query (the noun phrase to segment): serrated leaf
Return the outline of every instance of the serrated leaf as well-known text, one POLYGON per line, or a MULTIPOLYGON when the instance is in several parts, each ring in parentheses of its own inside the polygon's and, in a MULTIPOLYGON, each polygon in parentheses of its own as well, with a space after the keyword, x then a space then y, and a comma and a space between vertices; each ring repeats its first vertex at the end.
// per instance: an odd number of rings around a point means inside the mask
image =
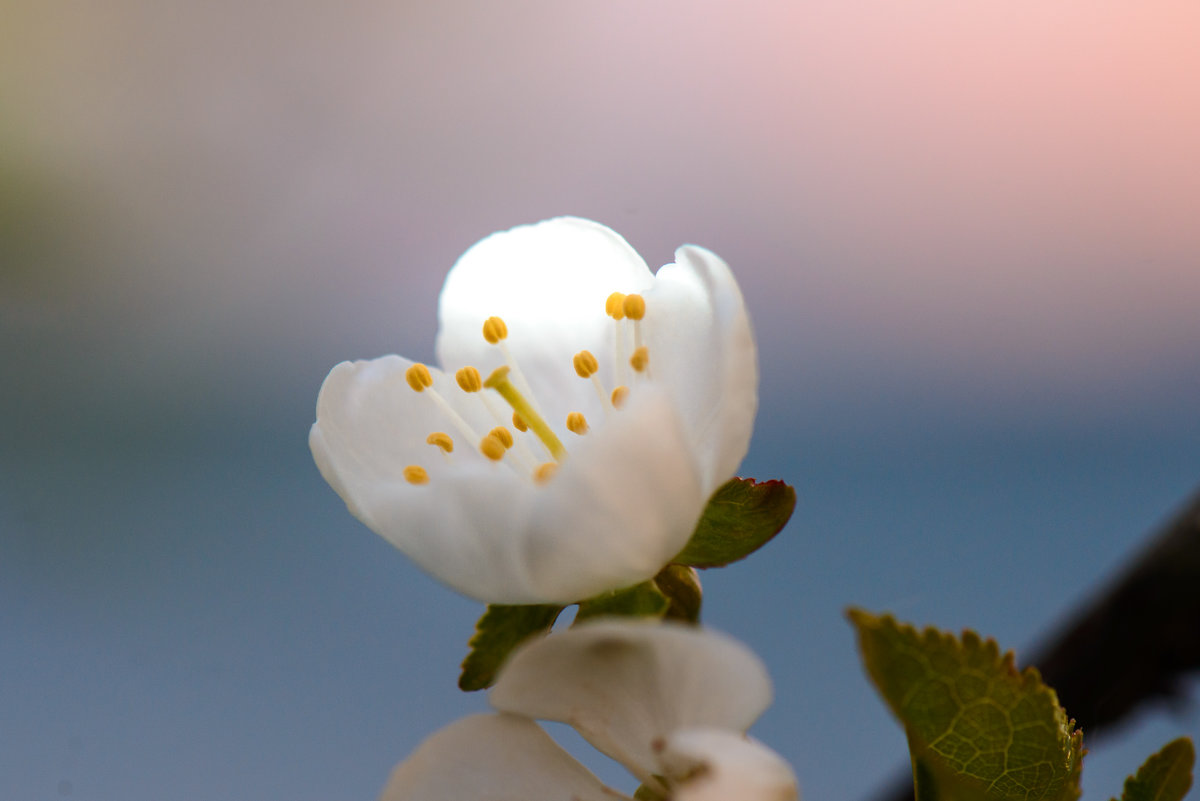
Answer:
POLYGON ((596 596, 579 603, 575 619, 575 623, 591 618, 603 616, 646 617, 663 617, 670 606, 670 601, 651 580, 634 586, 596 596))
POLYGON ((1169 743, 1158 752, 1147 759, 1134 776, 1128 777, 1125 782, 1121 801, 1182 801, 1192 784, 1192 772, 1195 760, 1195 751, 1190 738, 1182 737, 1169 743))
POLYGON ((531 636, 548 632, 564 607, 557 605, 490 605, 476 624, 475 631, 468 644, 469 652, 462 663, 458 687, 464 691, 474 691, 487 688, 494 683, 498 670, 512 650, 531 636))
POLYGON ((688 544, 671 562, 678 564, 701 568, 719 567, 744 558, 771 540, 787 523, 795 507, 796 497, 794 488, 781 481, 774 480, 762 482, 735 477, 718 489, 711 498, 688 544))
POLYGON ((931 628, 920 632, 887 616, 877 617, 859 609, 847 613, 857 630, 866 672, 906 731, 913 762, 917 801, 1074 801, 1078 798, 1082 749, 1081 734, 1068 719, 1053 690, 1046 686, 1035 669, 1016 670, 1012 653, 1001 654, 996 643, 967 630, 960 639, 931 628))

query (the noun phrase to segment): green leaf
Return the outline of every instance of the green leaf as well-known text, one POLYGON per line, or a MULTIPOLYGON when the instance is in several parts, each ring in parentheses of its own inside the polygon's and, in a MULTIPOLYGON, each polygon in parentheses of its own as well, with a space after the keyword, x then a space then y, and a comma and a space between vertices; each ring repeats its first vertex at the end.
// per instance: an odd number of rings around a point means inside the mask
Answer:
POLYGON ((1126 779, 1121 801, 1182 801, 1192 784, 1192 771, 1195 759, 1195 751, 1190 738, 1182 737, 1169 743, 1158 752, 1147 759, 1135 775, 1126 779))
POLYGON ((653 580, 655 585, 669 600, 669 606, 665 614, 666 619, 692 623, 699 623, 702 600, 702 589, 697 572, 694 568, 670 563, 658 573, 653 580))
POLYGON ((579 603, 575 623, 591 618, 603 616, 647 617, 664 617, 671 603, 651 580, 627 588, 599 595, 579 603))
POLYGON ((498 670, 512 650, 529 637, 548 632, 564 607, 557 605, 490 605, 476 624, 475 632, 468 643, 469 651, 462 664, 458 687, 464 691, 474 691, 487 688, 494 683, 498 670))
POLYGON ((782 529, 792 514, 796 502, 795 489, 781 481, 756 482, 752 479, 733 478, 717 490, 710 500, 688 544, 671 562, 701 568, 719 567, 744 558, 764 545, 782 529))
POLYGON ((913 763, 917 801, 1074 801, 1078 798, 1082 750, 1081 734, 1059 706, 1055 692, 1044 684, 1035 668, 1017 672, 1011 651, 1001 655, 996 643, 967 630, 960 639, 931 628, 922 632, 896 622, 891 616, 878 617, 854 608, 847 614, 857 629, 862 656, 868 675, 906 730, 913 763))

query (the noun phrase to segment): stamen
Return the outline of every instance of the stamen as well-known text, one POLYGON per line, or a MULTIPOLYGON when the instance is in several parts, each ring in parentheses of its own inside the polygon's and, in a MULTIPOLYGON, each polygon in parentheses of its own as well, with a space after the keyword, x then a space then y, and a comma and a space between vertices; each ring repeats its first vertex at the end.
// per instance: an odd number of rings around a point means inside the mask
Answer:
POLYGON ((417 465, 408 465, 402 471, 404 479, 411 484, 418 485, 428 484, 429 480, 429 476, 425 469, 417 465))
POLYGON ((478 440, 478 436, 471 427, 453 407, 434 389, 432 376, 428 368, 423 364, 418 363, 411 366, 406 372, 406 381, 417 392, 427 392, 428 396, 434 401, 460 432, 470 441, 478 440))
POLYGON ((484 322, 482 330, 484 339, 489 343, 499 347, 507 365, 512 370, 514 383, 526 397, 530 406, 540 415, 540 409, 531 387, 521 371, 505 342, 508 332, 506 324, 500 317, 492 316, 484 322))
MULTIPOLYGON (((475 367, 468 365, 458 370, 455 375, 458 386, 465 392, 469 394, 478 393, 483 387, 483 382, 479 372, 475 367)), ((478 397, 497 424, 502 426, 505 420, 500 411, 495 405, 489 393, 480 393, 478 397)), ((522 456, 531 461, 535 460, 533 454, 522 444, 520 448, 522 456)), ((498 325, 504 325, 501 320, 498 325)), ((512 448, 511 442, 507 447, 512 448)))
POLYGON ((509 377, 510 367, 502 366, 492 372, 483 385, 498 392, 542 442, 556 460, 561 461, 566 457, 566 450, 560 441, 541 416, 515 386, 509 377))
POLYGON ((432 386, 433 382, 432 376, 428 368, 423 364, 415 363, 406 370, 405 377, 407 382, 412 389, 419 393, 432 386))
POLYGON ((607 415, 610 406, 606 403, 607 395, 598 375, 599 365, 597 358, 589 351, 583 350, 576 354, 573 359, 574 368, 581 378, 591 378, 594 387, 602 407, 607 415))
POLYGON ((584 350, 576 354, 573 359, 574 368, 579 376, 586 379, 595 374, 599 370, 598 360, 590 351, 584 350))
POLYGON ((481 390, 483 385, 481 376, 478 370, 472 366, 466 366, 458 370, 455 375, 456 381, 458 385, 464 392, 471 393, 477 392, 481 390))
POLYGON ((448 454, 453 452, 454 446, 452 438, 446 432, 434 432, 429 434, 426 440, 427 444, 434 445, 440 448, 444 453, 448 454))
POLYGON ((630 360, 630 364, 634 370, 640 373, 646 371, 649 361, 648 347, 644 346, 640 346, 635 350, 633 355, 630 360))
MULTIPOLYGON (((488 437, 493 437, 499 440, 506 450, 515 450, 512 456, 523 469, 529 469, 530 465, 536 464, 539 460, 531 451, 523 441, 517 440, 509 430, 503 425, 498 425, 489 432, 488 437)), ((482 394, 481 399, 487 402, 488 408, 492 410, 491 400, 487 394, 482 394)), ((500 422, 499 414, 494 414, 498 422, 500 422)))
POLYGON ((480 442, 479 448, 482 454, 492 461, 499 461, 503 459, 507 449, 501 439, 490 432, 480 442))
POLYGON ((566 421, 566 425, 569 430, 578 435, 583 435, 590 429, 584 415, 578 411, 569 413, 566 421))
POLYGON ((635 357, 637 351, 643 348, 641 321, 645 317, 646 306, 644 298, 638 294, 633 294, 626 296, 623 305, 623 309, 626 317, 633 321, 634 343, 635 357))
POLYGON ((559 468, 559 464, 555 462, 547 462, 538 466, 533 473, 533 478, 536 483, 542 484, 546 483, 552 478, 559 468))
POLYGON ((503 445, 506 450, 513 448, 514 440, 512 434, 504 426, 497 426, 490 431, 488 436, 497 438, 503 445))
POLYGON ((613 327, 615 362, 613 379, 616 384, 628 384, 628 372, 626 354, 626 336, 625 327, 620 322, 624 317, 623 303, 626 296, 619 292, 613 292, 606 301, 606 313, 616 321, 613 327))
POLYGON ((624 297, 622 304, 624 315, 630 319, 635 321, 639 321, 644 318, 646 306, 644 298, 639 294, 631 294, 624 297))
POLYGON ((491 316, 485 321, 482 329, 485 340, 490 344, 497 344, 507 338, 507 327, 503 319, 495 316, 491 316))
POLYGON ((626 296, 622 293, 618 292, 614 292, 608 296, 606 303, 606 314, 616 320, 620 320, 626 315, 623 306, 626 296))
POLYGON ((628 398, 630 391, 627 386, 622 385, 615 388, 612 393, 611 398, 611 403, 614 408, 620 408, 628 398))
POLYGON ((513 427, 522 432, 528 431, 528 427, 520 416, 514 411, 512 415, 512 421, 513 427))

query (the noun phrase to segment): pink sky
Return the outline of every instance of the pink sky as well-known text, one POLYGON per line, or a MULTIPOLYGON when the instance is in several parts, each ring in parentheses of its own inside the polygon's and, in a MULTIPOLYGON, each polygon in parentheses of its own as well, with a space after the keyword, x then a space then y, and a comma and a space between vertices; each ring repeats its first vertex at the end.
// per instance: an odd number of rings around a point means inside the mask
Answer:
POLYGON ((63 206, 37 219, 76 248, 10 294, 9 307, 44 326, 83 306, 101 327, 121 320, 114 348, 140 350, 136 363, 154 369, 186 352, 211 352, 249 341, 266 352, 341 339, 378 351, 428 348, 440 275, 470 243, 494 229, 566 212, 592 216, 625 233, 653 265, 686 240, 708 245, 731 260, 745 284, 764 335, 867 356, 1048 379, 1064 371, 1111 380, 1124 370, 1194 352, 1200 344, 1200 47, 1200 6, 1188 2, 916 3, 584 3, 296 5, 286 18, 266 4, 216 3, 176 7, 130 0, 109 7, 51 11, 43 3, 23 2, 0 38, 0 135, 9 162, 63 206))

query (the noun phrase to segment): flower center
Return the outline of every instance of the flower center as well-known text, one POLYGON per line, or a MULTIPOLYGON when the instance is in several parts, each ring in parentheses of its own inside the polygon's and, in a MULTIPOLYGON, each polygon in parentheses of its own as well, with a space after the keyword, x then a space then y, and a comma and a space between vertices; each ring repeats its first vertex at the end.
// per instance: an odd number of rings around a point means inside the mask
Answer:
MULTIPOLYGON (((433 376, 424 364, 414 364, 406 372, 406 381, 412 390, 430 398, 448 422, 489 461, 500 463, 508 461, 511 467, 539 485, 548 482, 569 454, 562 441, 547 422, 530 386, 507 346, 508 327, 503 319, 493 316, 483 322, 482 334, 486 342, 500 349, 505 362, 484 380, 475 366, 464 366, 455 372, 455 384, 465 394, 477 398, 497 424, 482 437, 434 387, 433 376), (531 432, 536 442, 553 461, 540 461, 520 435, 531 432), (512 409, 510 418, 488 393, 491 389, 512 409), (508 428, 509 421, 519 435, 515 436, 508 428)), ((573 355, 572 366, 577 376, 591 383, 606 418, 624 405, 630 394, 631 368, 635 377, 649 378, 649 351, 642 341, 641 322, 646 312, 646 303, 642 295, 614 292, 605 300, 605 312, 614 321, 614 355, 613 378, 616 385, 609 393, 600 377, 601 361, 590 351, 584 350, 573 355)), ((448 462, 455 450, 453 438, 443 430, 428 434, 426 442, 439 450, 448 462)), ((564 427, 578 437, 587 434, 591 428, 582 411, 570 411, 564 427)), ((410 484, 421 485, 431 482, 429 474, 422 466, 413 464, 404 469, 403 476, 410 484)))
POLYGON ((510 378, 511 366, 504 365, 494 370, 485 383, 486 388, 494 389, 513 409, 514 421, 519 420, 537 436, 556 460, 561 461, 566 457, 566 449, 539 413, 514 384, 510 378))

